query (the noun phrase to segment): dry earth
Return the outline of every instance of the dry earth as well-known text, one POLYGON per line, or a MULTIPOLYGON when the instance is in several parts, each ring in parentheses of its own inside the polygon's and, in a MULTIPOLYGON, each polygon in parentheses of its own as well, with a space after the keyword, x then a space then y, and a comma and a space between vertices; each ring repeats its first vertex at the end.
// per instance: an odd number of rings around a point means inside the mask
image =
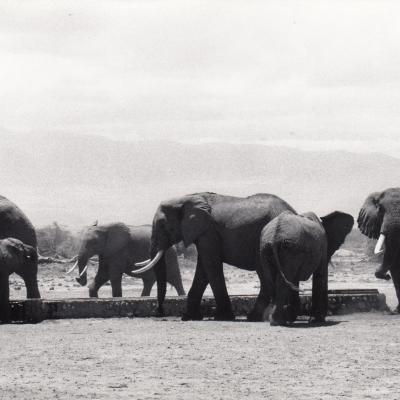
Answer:
MULTIPOLYGON (((205 321, 184 323, 176 319, 93 319, 48 321, 35 325, 0 325, 1 352, 0 373, 0 399, 132 399, 278 399, 400 399, 400 337, 398 333, 400 317, 378 313, 369 313, 329 318, 329 325, 310 328, 304 321, 297 322, 294 328, 270 327, 268 323, 226 322, 205 321)), ((377 287, 387 295, 389 305, 395 306, 394 290, 391 282, 377 281, 372 275, 377 263, 364 261, 362 254, 342 249, 335 258, 330 271, 330 287, 377 287)), ((40 267, 40 287, 43 297, 87 297, 87 289, 78 287, 73 277, 64 277, 65 265, 49 265, 40 267)), ((258 283, 255 274, 227 266, 225 270, 229 293, 258 293, 258 283)), ((140 295, 141 282, 126 276, 124 280, 124 295, 140 295)), ((12 298, 23 298, 26 292, 17 277, 11 277, 12 298)), ((190 287, 193 270, 189 262, 185 262, 182 271, 185 289, 190 287)), ((100 293, 101 296, 110 296, 110 286, 105 286, 100 293)), ((96 267, 91 267, 91 275, 96 267)))
POLYGON ((296 328, 271 327, 266 323, 228 322, 182 322, 176 319, 161 320, 145 319, 94 319, 47 321, 37 325, 13 325, 1 326, 0 399, 176 399, 320 399, 398 399, 400 395, 399 381, 400 371, 400 339, 398 332, 400 317, 371 313, 331 318, 331 325, 309 329, 305 323, 297 323, 296 328))

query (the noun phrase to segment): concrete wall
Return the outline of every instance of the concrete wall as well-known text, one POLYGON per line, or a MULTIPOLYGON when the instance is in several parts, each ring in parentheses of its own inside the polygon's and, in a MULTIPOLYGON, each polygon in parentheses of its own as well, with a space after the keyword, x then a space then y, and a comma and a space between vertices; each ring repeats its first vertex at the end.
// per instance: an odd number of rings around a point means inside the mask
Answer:
MULTIPOLYGON (((156 298, 114 298, 92 299, 86 299, 38 300, 31 300, 11 301, 12 321, 37 322, 47 319, 80 318, 142 317, 149 317, 156 316, 157 304, 156 298)), ((384 295, 375 290, 360 290, 347 291, 330 291, 328 311, 330 315, 343 314, 354 312, 363 312, 387 309, 384 295)), ((244 316, 250 311, 254 304, 257 296, 231 296, 233 311, 236 316, 244 316)), ((186 308, 186 298, 178 297, 167 297, 164 306, 165 316, 181 316, 186 308)), ((213 297, 205 297, 202 301, 202 312, 205 317, 212 317, 215 311, 215 302, 213 297)), ((300 295, 301 300, 302 314, 309 315, 311 306, 311 295, 300 295)))

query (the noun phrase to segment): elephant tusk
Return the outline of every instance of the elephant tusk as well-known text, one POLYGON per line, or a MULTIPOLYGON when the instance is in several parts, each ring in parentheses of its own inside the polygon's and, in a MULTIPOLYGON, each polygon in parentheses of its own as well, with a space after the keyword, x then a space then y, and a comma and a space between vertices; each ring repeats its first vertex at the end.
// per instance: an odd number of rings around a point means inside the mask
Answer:
POLYGON ((85 274, 88 268, 88 266, 87 264, 80 274, 79 277, 80 278, 85 274))
POLYGON ((383 250, 382 248, 385 240, 385 236, 384 234, 380 234, 379 238, 374 250, 374 254, 379 254, 383 252, 383 250))
POLYGON ((151 259, 149 259, 144 261, 136 263, 135 262, 135 266, 140 267, 141 267, 145 266, 151 262, 151 259))
MULTIPOLYGON (((154 259, 151 261, 146 265, 140 269, 134 270, 132 270, 133 273, 138 274, 144 273, 152 268, 156 265, 163 255, 164 251, 163 250, 159 250, 161 251, 158 251, 154 259)), ((136 263, 135 265, 137 265, 136 263)))
POLYGON ((78 261, 76 261, 76 262, 66 273, 66 274, 70 274, 77 266, 78 265, 78 261))

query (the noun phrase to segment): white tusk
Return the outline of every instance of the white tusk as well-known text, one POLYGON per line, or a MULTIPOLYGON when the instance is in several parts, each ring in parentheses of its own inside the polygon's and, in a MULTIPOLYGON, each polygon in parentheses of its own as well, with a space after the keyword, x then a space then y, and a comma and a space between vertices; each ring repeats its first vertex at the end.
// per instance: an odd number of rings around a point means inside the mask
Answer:
POLYGON ((70 274, 77 266, 78 265, 78 261, 76 261, 76 262, 66 273, 66 274, 70 274))
POLYGON ((77 260, 78 256, 79 255, 76 255, 70 259, 66 260, 62 260, 66 263, 71 263, 77 260))
POLYGON ((147 264, 151 262, 151 259, 149 259, 144 261, 136 263, 135 262, 135 266, 140 267, 146 266, 147 264))
MULTIPOLYGON (((164 251, 163 250, 159 250, 161 251, 158 251, 154 259, 142 268, 141 269, 133 270, 132 269, 132 273, 136 274, 140 274, 145 272, 149 270, 155 266, 161 258, 163 255, 164 251)), ((135 265, 137 265, 136 263, 135 265)))
POLYGON ((88 268, 88 266, 87 264, 80 274, 79 277, 80 278, 85 274, 88 268))
POLYGON ((385 239, 385 236, 382 234, 380 234, 380 235, 374 250, 374 254, 379 254, 383 252, 382 247, 384 243, 385 239))

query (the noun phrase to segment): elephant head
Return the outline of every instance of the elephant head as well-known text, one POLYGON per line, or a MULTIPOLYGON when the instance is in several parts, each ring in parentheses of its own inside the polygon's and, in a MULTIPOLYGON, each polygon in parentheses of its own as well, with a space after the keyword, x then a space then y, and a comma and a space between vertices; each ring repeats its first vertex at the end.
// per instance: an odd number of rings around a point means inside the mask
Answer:
POLYGON ((366 199, 360 210, 357 222, 359 228, 362 233, 370 238, 379 239, 375 248, 375 254, 381 253, 385 243, 384 256, 382 266, 376 271, 375 275, 379 278, 390 279, 386 272, 394 266, 398 266, 400 262, 400 188, 390 188, 380 192, 372 192, 366 199))
POLYGON ((79 269, 79 277, 75 280, 83 286, 87 284, 87 266, 90 258, 95 255, 106 258, 126 247, 131 239, 129 227, 122 223, 113 223, 111 224, 97 226, 97 224, 88 228, 83 235, 80 246, 76 263, 70 270, 70 273, 77 265, 79 269))
POLYGON ((38 261, 38 256, 35 248, 26 244, 15 238, 7 238, 0 241, 0 253, 2 260, 0 273, 7 276, 13 273, 17 273, 24 281, 27 292, 27 298, 40 298, 40 294, 37 283, 38 261))
POLYGON ((182 241, 186 247, 195 242, 199 236, 207 230, 212 223, 211 209, 205 197, 200 194, 193 194, 162 202, 158 208, 153 219, 151 245, 151 259, 136 265, 144 267, 139 270, 135 270, 135 274, 144 272, 154 267, 157 278, 157 287, 160 304, 164 301, 166 290, 166 269, 164 252, 173 245, 182 241))

